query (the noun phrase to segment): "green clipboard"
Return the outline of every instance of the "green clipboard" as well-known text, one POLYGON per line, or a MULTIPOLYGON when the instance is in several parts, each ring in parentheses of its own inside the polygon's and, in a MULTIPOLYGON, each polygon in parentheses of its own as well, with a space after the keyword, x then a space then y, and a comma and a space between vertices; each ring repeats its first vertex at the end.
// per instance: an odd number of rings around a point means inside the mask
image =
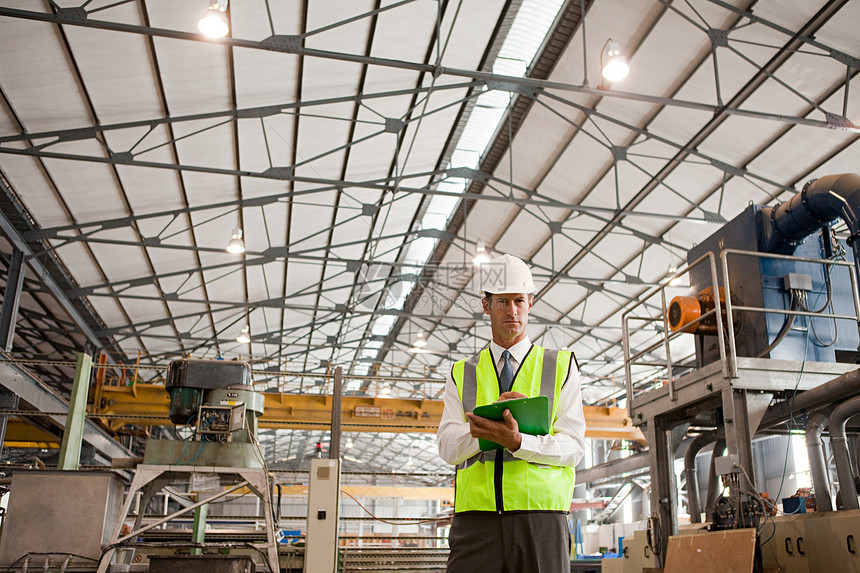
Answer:
MULTIPOLYGON (((472 410, 474 414, 491 420, 502 421, 504 409, 510 410, 519 427, 519 432, 534 435, 544 435, 549 433, 549 405, 547 396, 539 396, 528 398, 521 398, 479 406, 472 410)), ((489 440, 479 438, 479 446, 481 451, 486 451, 502 449, 501 445, 489 440)))

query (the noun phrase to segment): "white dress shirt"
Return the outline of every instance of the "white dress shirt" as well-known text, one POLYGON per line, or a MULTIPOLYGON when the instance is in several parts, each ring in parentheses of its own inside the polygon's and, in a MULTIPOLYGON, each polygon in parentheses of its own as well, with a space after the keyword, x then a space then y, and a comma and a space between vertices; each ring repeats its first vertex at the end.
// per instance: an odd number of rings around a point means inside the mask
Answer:
MULTIPOLYGON (((553 435, 535 436, 523 433, 521 447, 512 453, 513 456, 533 463, 558 466, 575 466, 583 456, 585 425, 582 403, 579 372, 574 362, 571 366, 570 376, 560 391, 553 435)), ((456 385, 449 369, 444 392, 444 409, 437 436, 437 444, 440 457, 449 464, 456 465, 480 452, 478 439, 472 437, 456 385)), ((511 354, 511 363, 515 373, 533 345, 527 337, 508 349, 511 354)), ((504 363, 501 354, 505 349, 494 342, 490 342, 490 351, 499 374, 504 363)))

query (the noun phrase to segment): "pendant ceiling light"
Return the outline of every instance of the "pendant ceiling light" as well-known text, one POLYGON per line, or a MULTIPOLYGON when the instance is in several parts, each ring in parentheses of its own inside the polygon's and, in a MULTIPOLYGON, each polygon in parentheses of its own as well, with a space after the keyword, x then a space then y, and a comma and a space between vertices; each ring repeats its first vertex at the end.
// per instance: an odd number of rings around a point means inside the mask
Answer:
POLYGON ((607 80, 613 82, 621 80, 628 75, 630 70, 626 59, 622 53, 620 44, 609 38, 601 51, 601 68, 603 77, 607 80))
POLYGON ((487 263, 491 260, 487 253, 485 243, 481 240, 479 240, 476 245, 476 253, 473 259, 473 265, 479 266, 487 263))
POLYGON ((241 254, 245 252, 246 248, 242 237, 243 235, 242 230, 237 227, 232 231, 231 238, 226 248, 227 252, 234 254, 241 254))
POLYGON ((199 20, 197 26, 201 33, 210 38, 216 39, 225 37, 229 31, 229 26, 225 12, 228 5, 228 0, 215 0, 209 6, 206 11, 199 20))
POLYGON ((248 344, 251 340, 250 335, 249 326, 245 325, 242 329, 239 335, 237 336, 236 341, 242 344, 248 344))

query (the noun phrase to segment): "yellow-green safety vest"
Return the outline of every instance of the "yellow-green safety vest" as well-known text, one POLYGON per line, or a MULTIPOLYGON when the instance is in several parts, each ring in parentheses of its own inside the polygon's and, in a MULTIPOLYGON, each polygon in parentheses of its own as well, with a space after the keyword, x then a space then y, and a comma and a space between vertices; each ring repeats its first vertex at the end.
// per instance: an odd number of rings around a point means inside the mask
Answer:
MULTIPOLYGON (((514 457, 506 448, 493 451, 481 452, 457 466, 455 486, 455 513, 481 511, 504 512, 517 511, 541 511, 568 512, 572 501, 575 479, 575 468, 531 463, 514 457)), ((574 359, 571 352, 550 350, 532 345, 515 375, 511 390, 519 392, 528 397, 546 395, 550 405, 550 435, 555 423, 559 398, 562 387, 567 382, 574 359)), ((451 373, 465 412, 471 412, 475 407, 496 402, 500 395, 498 375, 489 347, 469 358, 456 362, 451 373)))

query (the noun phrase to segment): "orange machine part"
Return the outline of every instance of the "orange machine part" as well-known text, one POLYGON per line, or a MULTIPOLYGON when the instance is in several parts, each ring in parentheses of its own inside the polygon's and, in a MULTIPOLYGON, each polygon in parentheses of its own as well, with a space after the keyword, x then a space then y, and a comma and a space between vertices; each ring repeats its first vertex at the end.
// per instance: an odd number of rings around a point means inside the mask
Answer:
POLYGON ((702 309, 700 300, 696 297, 692 296, 677 296, 670 302, 668 313, 668 320, 671 331, 682 331, 688 333, 695 333, 699 327, 701 323, 689 324, 702 316, 702 309))
MULTIPOLYGON (((716 317, 710 316, 694 324, 690 324, 709 312, 713 311, 716 305, 713 287, 708 287, 700 292, 695 296, 676 296, 670 303, 668 313, 668 322, 672 331, 714 336, 718 333, 716 317)), ((718 290, 719 300, 721 304, 721 315, 723 327, 727 328, 725 300, 725 293, 722 286, 718 290)), ((735 328, 739 325, 736 321, 735 328)))

